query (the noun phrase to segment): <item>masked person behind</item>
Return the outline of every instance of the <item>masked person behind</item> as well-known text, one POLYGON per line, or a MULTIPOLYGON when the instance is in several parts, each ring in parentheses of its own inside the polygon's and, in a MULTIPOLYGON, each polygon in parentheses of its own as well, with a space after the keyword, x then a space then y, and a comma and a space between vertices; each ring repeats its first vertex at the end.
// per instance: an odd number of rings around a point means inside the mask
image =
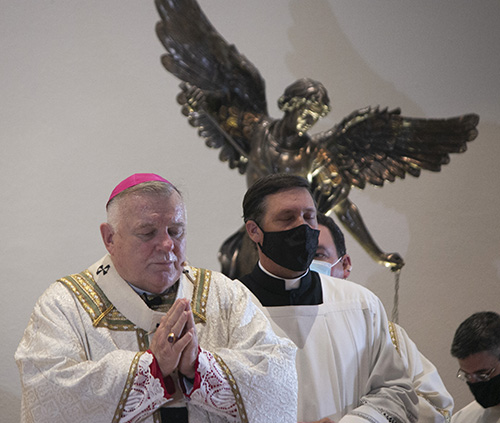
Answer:
POLYGON ((500 315, 494 312, 480 312, 472 315, 460 324, 455 333, 451 348, 451 353, 458 361, 460 368, 457 374, 458 378, 466 382, 475 399, 475 400, 452 416, 452 423, 500 423, 500 315))
MULTIPOLYGON (((453 399, 447 390, 435 366, 422 354, 403 328, 395 323, 389 321, 389 329, 392 341, 402 359, 411 379, 419 400, 419 423, 442 423, 450 421, 454 403, 453 399)), ((332 218, 321 213, 317 215, 319 233, 319 238, 315 258, 311 264, 310 269, 316 272, 343 279, 349 276, 352 268, 351 259, 346 250, 345 239, 341 230, 332 218)))
POLYGON ((290 422, 296 419, 296 376, 294 366, 295 348, 290 341, 278 338, 272 331, 267 319, 252 303, 248 290, 219 273, 185 265, 187 219, 184 202, 178 190, 164 178, 154 174, 135 174, 124 180, 113 190, 107 205, 107 223, 101 224, 101 234, 108 254, 83 272, 65 277, 52 284, 38 300, 23 338, 15 354, 22 381, 22 422, 139 422, 290 422))
POLYGON ((298 421, 308 421, 363 423, 417 422, 417 397, 405 372, 403 364, 390 339, 386 314, 380 301, 374 294, 362 286, 309 271, 309 266, 315 255, 318 242, 316 207, 305 178, 288 174, 273 174, 257 180, 248 190, 243 201, 243 212, 247 233, 258 248, 259 261, 252 272, 241 279, 256 297, 256 301, 268 315, 275 331, 291 339, 298 347, 296 363, 299 387, 298 402, 298 421))

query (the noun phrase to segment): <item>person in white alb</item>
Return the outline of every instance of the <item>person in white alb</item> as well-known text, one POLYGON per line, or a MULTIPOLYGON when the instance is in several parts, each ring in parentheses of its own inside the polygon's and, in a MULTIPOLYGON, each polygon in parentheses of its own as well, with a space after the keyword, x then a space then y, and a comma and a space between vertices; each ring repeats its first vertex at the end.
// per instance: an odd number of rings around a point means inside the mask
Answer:
MULTIPOLYGON (((422 354, 403 328, 394 322, 389 322, 389 329, 393 343, 401 357, 411 379, 419 400, 419 423, 444 423, 450 421, 454 405, 454 401, 451 395, 447 390, 435 366, 422 354)), ((352 261, 346 250, 345 239, 341 230, 331 217, 322 214, 318 214, 319 239, 315 257, 309 269, 317 272, 343 279, 347 279, 352 269, 352 261)))
POLYGON ((403 363, 390 339, 386 314, 380 300, 370 291, 359 285, 309 271, 309 266, 316 252, 318 237, 316 207, 305 178, 289 174, 273 174, 258 180, 248 189, 243 201, 243 212, 247 233, 258 249, 259 261, 252 272, 240 279, 256 296, 255 301, 269 317, 276 333, 292 340, 298 347, 296 365, 298 376, 298 422, 372 423, 393 423, 414 422, 418 421, 417 397, 406 374, 403 363))
POLYGON ((291 342, 277 337, 265 317, 252 302, 248 290, 219 273, 186 265, 185 255, 187 222, 184 202, 178 190, 164 178, 154 174, 135 174, 121 182, 112 193, 107 205, 107 222, 101 225, 101 234, 108 254, 85 271, 64 277, 51 285, 39 299, 15 355, 22 382, 22 422, 190 422, 279 422, 288 423, 296 419, 297 380, 294 366, 295 348, 291 342))
POLYGON ((460 324, 456 331, 452 342, 451 353, 458 361, 460 367, 457 374, 457 378, 466 382, 475 399, 475 400, 452 416, 452 423, 500 423, 500 316, 497 312, 487 311, 475 313, 460 324))

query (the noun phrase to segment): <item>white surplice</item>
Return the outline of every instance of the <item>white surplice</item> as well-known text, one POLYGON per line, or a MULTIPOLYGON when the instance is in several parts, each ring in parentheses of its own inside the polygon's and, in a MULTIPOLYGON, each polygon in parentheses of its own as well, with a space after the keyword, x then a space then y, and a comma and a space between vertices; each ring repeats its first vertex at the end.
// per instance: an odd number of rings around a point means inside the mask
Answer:
POLYGON ((478 403, 475 400, 460 410, 453 415, 451 421, 453 423, 500 423, 500 405, 494 406, 495 407, 484 408, 478 403))
POLYGON ((183 274, 176 297, 191 299, 201 353, 197 370, 201 376, 201 386, 188 396, 184 395, 175 376, 176 394, 169 400, 164 398, 160 382, 147 373, 152 355, 146 352, 153 332, 163 313, 150 310, 139 296, 117 273, 108 255, 84 272, 64 278, 52 284, 38 300, 15 356, 20 372, 23 391, 22 406, 22 422, 87 422, 91 423, 136 421, 159 422, 158 412, 152 413, 161 406, 188 406, 189 423, 238 421, 288 423, 296 421, 297 382, 294 365, 295 347, 290 341, 276 337, 264 315, 252 304, 248 290, 238 282, 233 282, 220 273, 188 267, 190 279, 183 274), (236 405, 236 417, 225 410, 236 405))
POLYGON ((450 421, 453 409, 454 403, 452 396, 447 390, 435 366, 422 354, 403 328, 395 323, 390 322, 389 325, 391 337, 396 348, 400 354, 411 379, 419 400, 419 423, 442 423, 450 421))
POLYGON ((328 417, 336 422, 347 423, 360 423, 415 422, 417 418, 417 398, 400 358, 390 339, 386 314, 380 300, 370 291, 360 285, 320 274, 323 294, 323 303, 319 305, 303 305, 263 307, 255 296, 254 300, 269 317, 276 333, 292 340, 298 346, 296 363, 299 387, 298 396, 298 421, 310 422, 328 417))

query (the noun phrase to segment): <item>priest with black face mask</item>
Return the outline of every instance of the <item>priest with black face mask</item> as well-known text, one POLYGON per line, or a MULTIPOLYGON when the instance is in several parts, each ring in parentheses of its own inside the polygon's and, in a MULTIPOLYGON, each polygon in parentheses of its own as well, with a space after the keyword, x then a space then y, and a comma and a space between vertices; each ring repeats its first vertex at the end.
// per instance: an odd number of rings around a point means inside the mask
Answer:
POLYGON ((240 279, 256 296, 255 301, 268 317, 276 333, 292 340, 298 348, 296 363, 299 384, 298 399, 298 421, 303 422, 354 422, 359 423, 416 422, 418 418, 416 405, 418 401, 402 362, 390 339, 386 313, 380 300, 370 291, 360 285, 317 273, 309 269, 318 245, 316 207, 307 180, 299 176, 287 174, 273 174, 257 180, 248 190, 243 201, 243 212, 247 233, 256 246, 259 260, 252 272, 240 279))
POLYGON ((451 353, 458 361, 460 367, 457 373, 458 378, 466 382, 475 399, 475 400, 452 416, 452 423, 500 423, 500 315, 494 312, 479 312, 472 315, 459 325, 452 342, 451 353))

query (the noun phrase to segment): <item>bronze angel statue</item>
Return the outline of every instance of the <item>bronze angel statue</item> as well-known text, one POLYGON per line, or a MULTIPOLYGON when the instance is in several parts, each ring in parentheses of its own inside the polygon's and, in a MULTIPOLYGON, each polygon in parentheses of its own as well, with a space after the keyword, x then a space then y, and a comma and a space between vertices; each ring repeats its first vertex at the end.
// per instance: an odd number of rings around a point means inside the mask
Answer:
MULTIPOLYGON (((220 35, 206 17, 195 0, 155 0, 161 18, 156 27, 157 34, 166 51, 162 58, 162 66, 182 81, 180 85, 181 91, 177 99, 192 126, 199 128, 198 132, 210 148, 220 148, 220 159, 247 176, 248 187, 261 176, 273 173, 291 173, 303 176, 309 180, 319 211, 328 214, 333 213, 375 261, 398 271, 405 263, 398 253, 386 253, 379 248, 368 231, 355 204, 348 199, 352 186, 362 189, 368 184, 382 186, 386 180, 392 182, 408 174, 418 178, 422 169, 437 172, 450 160, 449 153, 462 153, 477 135, 478 115, 471 114, 445 119, 421 119, 402 116, 399 109, 390 110, 377 107, 367 107, 353 112, 330 130, 310 136, 307 131, 330 110, 327 90, 321 83, 307 78, 300 79, 287 87, 278 104, 284 115, 278 120, 268 115, 264 80, 254 65, 220 35)), ((219 252, 223 272, 233 278, 249 273, 258 259, 254 245, 247 237, 243 227, 224 242, 219 252)))

